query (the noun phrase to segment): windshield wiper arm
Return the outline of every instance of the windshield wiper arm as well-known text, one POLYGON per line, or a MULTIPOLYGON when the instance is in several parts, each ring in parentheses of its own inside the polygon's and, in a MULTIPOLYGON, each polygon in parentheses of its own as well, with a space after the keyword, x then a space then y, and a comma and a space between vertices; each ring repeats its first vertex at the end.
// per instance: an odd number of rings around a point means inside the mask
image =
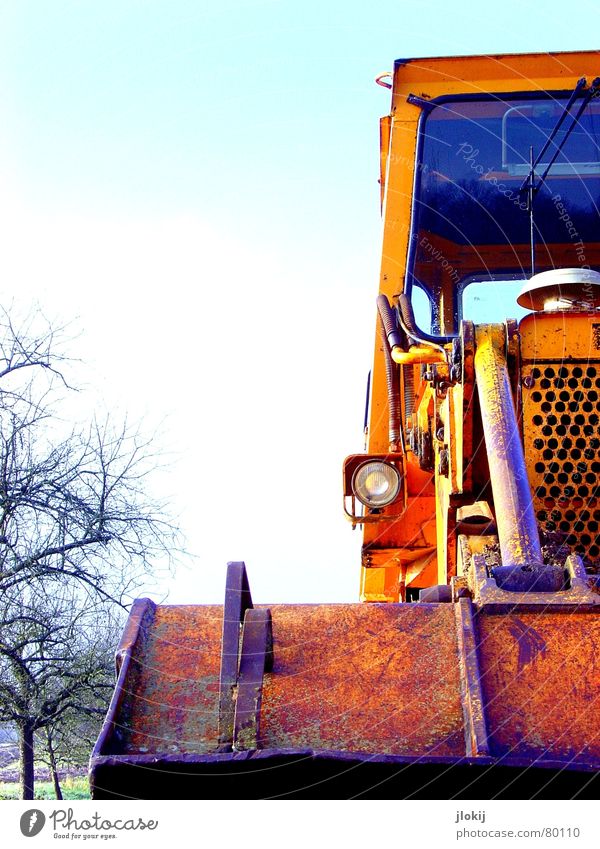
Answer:
POLYGON ((582 101, 574 116, 570 111, 575 101, 587 83, 586 78, 581 78, 577 84, 547 140, 539 154, 534 161, 533 152, 533 147, 530 148, 530 169, 527 177, 520 187, 520 193, 527 191, 527 208, 530 218, 531 272, 533 276, 536 270, 535 255, 534 201, 539 191, 544 184, 549 172, 565 145, 573 130, 578 124, 583 113, 589 104, 600 92, 600 77, 596 77, 592 82, 589 88, 583 95, 582 101), (568 115, 572 117, 571 123, 559 143, 554 145, 555 151, 545 170, 536 182, 536 168, 549 147, 553 143, 561 126, 568 115))
POLYGON ((563 149, 572 131, 578 123, 583 113, 592 99, 599 94, 598 89, 600 85, 600 78, 595 78, 584 96, 581 104, 563 138, 560 143, 556 146, 556 150, 552 158, 548 164, 544 172, 540 177, 539 184, 535 188, 536 194, 543 184, 552 166, 563 149))
MULTIPOLYGON (((556 124, 553 128, 542 149, 531 166, 532 169, 520 187, 520 192, 524 192, 528 188, 533 176, 532 174, 549 147, 553 142, 564 121, 569 114, 572 107, 575 101, 588 81, 583 76, 578 82, 568 101, 565 105, 561 114, 556 124)), ((564 140, 558 148, 557 156, 564 143, 564 140)), ((593 85, 598 81, 594 80, 593 85)))

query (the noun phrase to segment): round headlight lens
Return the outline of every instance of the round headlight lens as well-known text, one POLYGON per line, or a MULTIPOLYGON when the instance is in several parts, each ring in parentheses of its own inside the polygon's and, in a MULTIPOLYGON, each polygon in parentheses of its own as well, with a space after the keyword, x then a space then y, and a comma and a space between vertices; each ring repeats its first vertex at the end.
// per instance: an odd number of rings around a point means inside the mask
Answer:
POLYGON ((400 490, 401 479, 398 470, 388 463, 381 461, 367 461, 356 468, 352 480, 352 490, 361 503, 368 507, 377 508, 386 506, 395 500, 400 490))

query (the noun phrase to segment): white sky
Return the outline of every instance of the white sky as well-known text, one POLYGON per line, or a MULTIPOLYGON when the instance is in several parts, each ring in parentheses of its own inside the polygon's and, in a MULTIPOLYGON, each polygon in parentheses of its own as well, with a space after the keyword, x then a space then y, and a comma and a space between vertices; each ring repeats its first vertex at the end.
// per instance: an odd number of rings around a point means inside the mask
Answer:
POLYGON ((342 519, 340 466, 345 455, 362 449, 362 415, 375 315, 380 229, 378 202, 378 118, 389 109, 389 93, 372 82, 400 56, 596 48, 600 45, 597 6, 585 2, 577 7, 580 26, 568 21, 562 1, 529 4, 508 0, 494 7, 474 2, 318 2, 231 0, 213 5, 202 0, 71 2, 60 0, 0 2, 0 94, 3 116, 0 149, 1 286, 3 300, 39 301, 47 315, 77 319, 83 332, 72 352, 89 363, 88 381, 99 389, 108 407, 126 410, 151 430, 162 422, 162 445, 175 456, 172 472, 165 482, 195 558, 163 588, 173 603, 221 601, 226 560, 246 559, 256 601, 346 601, 358 598, 360 536, 342 519))

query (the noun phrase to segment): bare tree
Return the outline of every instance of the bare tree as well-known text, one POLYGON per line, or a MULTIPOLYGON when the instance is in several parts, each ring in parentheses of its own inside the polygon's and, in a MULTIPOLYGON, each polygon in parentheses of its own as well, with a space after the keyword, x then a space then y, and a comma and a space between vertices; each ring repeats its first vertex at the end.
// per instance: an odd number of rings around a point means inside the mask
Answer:
POLYGON ((115 428, 109 418, 83 426, 67 426, 57 406, 71 390, 63 373, 68 363, 57 345, 61 336, 37 316, 16 326, 7 312, 0 312, 0 718, 14 722, 20 733, 23 798, 33 798, 33 752, 35 732, 45 728, 51 736, 62 716, 79 714, 98 697, 100 677, 105 685, 105 665, 92 641, 102 637, 109 604, 123 607, 158 561, 168 567, 180 547, 178 530, 170 520, 165 505, 147 494, 148 476, 160 465, 151 441, 124 423, 115 428))
POLYGON ((98 715, 105 709, 112 683, 109 642, 114 648, 113 605, 96 600, 60 582, 36 581, 31 585, 4 595, 0 604, 0 721, 9 722, 17 727, 19 733, 21 778, 25 798, 33 798, 34 778, 34 739, 37 732, 44 731, 44 748, 48 755, 56 789, 58 784, 56 749, 64 742, 64 734, 72 731, 77 720, 98 715))
POLYGON ((59 668, 53 686, 54 705, 60 702, 60 706, 35 735, 37 760, 48 765, 57 800, 62 798, 59 768, 78 768, 87 763, 90 753, 97 738, 114 689, 115 665, 114 653, 124 624, 124 617, 119 616, 113 604, 101 603, 93 612, 88 608, 82 621, 75 623, 75 642, 71 641, 67 652, 72 661, 66 664, 66 676, 59 668))

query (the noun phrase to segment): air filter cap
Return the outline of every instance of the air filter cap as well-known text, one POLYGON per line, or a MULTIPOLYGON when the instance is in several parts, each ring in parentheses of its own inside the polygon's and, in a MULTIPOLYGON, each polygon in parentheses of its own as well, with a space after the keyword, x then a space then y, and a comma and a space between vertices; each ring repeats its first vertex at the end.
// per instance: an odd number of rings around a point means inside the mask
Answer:
POLYGON ((580 310, 595 309, 600 306, 600 273, 589 269, 575 268, 551 269, 534 275, 524 285, 517 299, 517 303, 524 308, 538 311, 556 309, 576 309, 580 310))

